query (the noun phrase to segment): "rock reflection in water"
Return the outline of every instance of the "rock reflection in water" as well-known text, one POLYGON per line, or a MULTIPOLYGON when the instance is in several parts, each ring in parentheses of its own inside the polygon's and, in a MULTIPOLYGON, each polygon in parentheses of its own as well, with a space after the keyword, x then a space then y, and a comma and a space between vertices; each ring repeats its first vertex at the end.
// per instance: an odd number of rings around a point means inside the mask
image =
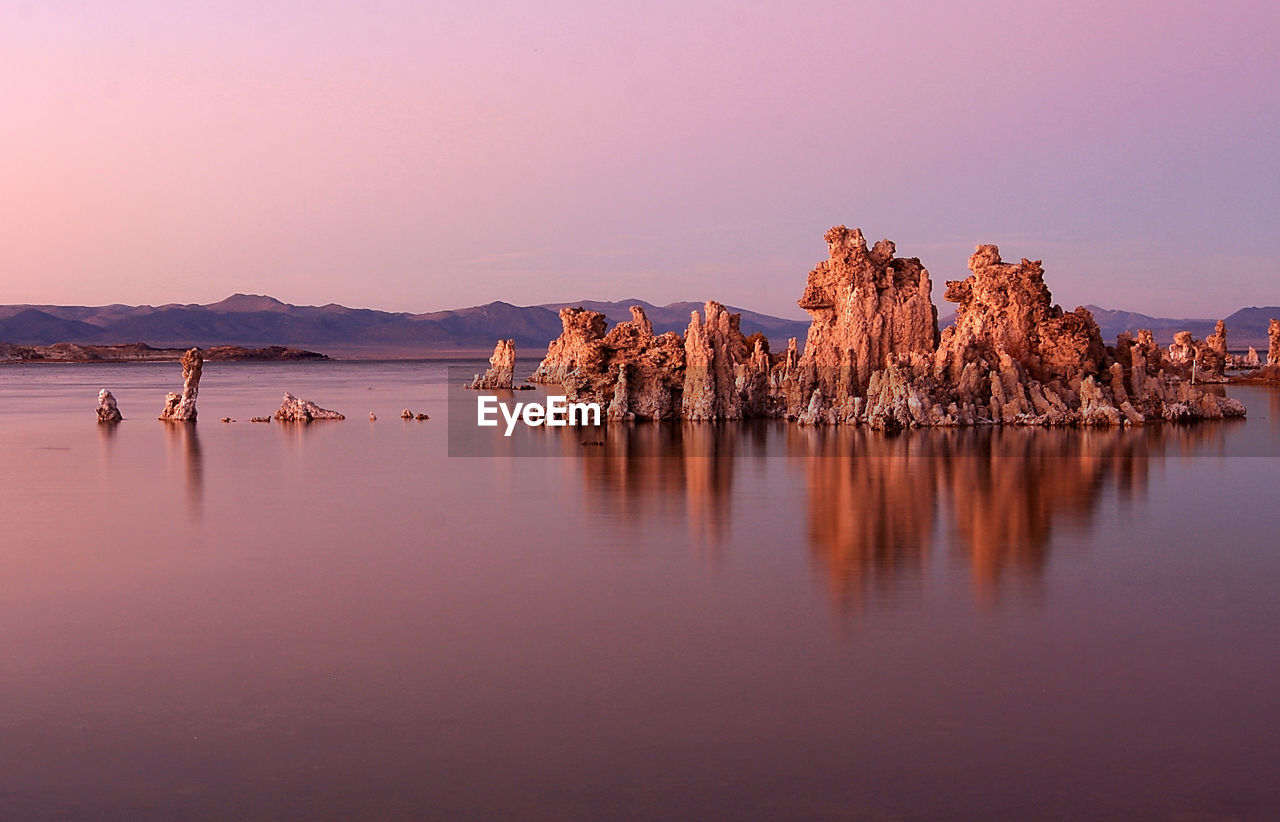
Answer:
POLYGON ((584 453, 581 460, 584 484, 588 492, 588 504, 602 507, 600 512, 626 521, 667 520, 682 515, 687 519, 690 542, 695 550, 715 560, 725 549, 731 517, 732 486, 739 456, 762 455, 767 450, 766 431, 775 426, 764 421, 735 424, 698 423, 615 425, 608 428, 607 446, 584 453))
POLYGON ((176 461, 180 464, 186 493, 188 515, 195 519, 199 519, 203 512, 204 477, 202 452, 196 424, 174 424, 163 426, 166 432, 166 441, 170 464, 176 461))
POLYGON ((763 504, 758 500, 736 501, 732 491, 744 458, 773 457, 787 461, 786 476, 804 482, 808 519, 805 535, 813 558, 829 582, 833 599, 842 609, 856 607, 870 599, 899 599, 921 585, 931 561, 943 554, 966 562, 977 602, 990 604, 1012 581, 1022 587, 1039 585, 1056 534, 1073 530, 1086 535, 1102 499, 1108 494, 1124 507, 1141 501, 1147 490, 1149 472, 1162 456, 1195 454, 1224 436, 1223 426, 1170 426, 1123 429, 1059 429, 1001 428, 921 430, 894 437, 862 429, 803 428, 774 424, 736 425, 686 423, 682 425, 610 426, 608 446, 581 459, 589 504, 602 505, 608 515, 631 522, 668 521, 684 514, 693 546, 714 556, 726 552, 733 504, 763 504))

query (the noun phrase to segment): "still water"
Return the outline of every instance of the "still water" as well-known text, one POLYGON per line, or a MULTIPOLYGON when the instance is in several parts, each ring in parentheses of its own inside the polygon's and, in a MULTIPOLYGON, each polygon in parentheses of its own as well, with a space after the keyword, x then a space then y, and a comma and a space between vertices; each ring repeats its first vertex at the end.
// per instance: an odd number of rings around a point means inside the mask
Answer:
POLYGON ((1280 392, 1259 386, 1229 389, 1249 407, 1247 422, 1125 431, 941 431, 895 437, 767 424, 610 426, 604 448, 564 441, 563 458, 448 457, 445 362, 206 364, 196 426, 156 422, 165 392, 181 385, 176 364, 3 366, 0 378, 0 819, 1091 819, 1270 820, 1280 818, 1280 553, 1279 549, 1280 392), (348 420, 299 426, 247 422, 275 410, 285 389, 347 414, 348 420), (99 387, 113 390, 127 419, 117 427, 98 426, 93 412, 99 387), (401 408, 431 413, 429 422, 400 420, 401 408))

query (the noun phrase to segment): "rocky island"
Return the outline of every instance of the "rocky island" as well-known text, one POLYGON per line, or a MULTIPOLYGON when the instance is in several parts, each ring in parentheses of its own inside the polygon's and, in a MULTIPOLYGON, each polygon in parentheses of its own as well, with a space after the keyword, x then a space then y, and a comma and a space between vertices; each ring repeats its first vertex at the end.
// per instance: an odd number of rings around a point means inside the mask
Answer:
MULTIPOLYGON (((49 345, 15 345, 0 342, 0 362, 33 363, 55 362, 64 363, 138 362, 180 361, 186 349, 178 348, 156 348, 141 342, 115 345, 83 345, 72 343, 57 343, 49 345)), ((271 346, 258 348, 224 345, 201 349, 206 361, 281 361, 328 360, 328 356, 316 352, 282 346, 271 346)))
POLYGON ((1221 375, 1227 345, 1223 326, 1200 346, 1187 339, 1165 353, 1145 331, 1135 339, 1122 333, 1113 347, 1105 344, 1092 314, 1084 307, 1068 312, 1053 303, 1040 261, 1004 262, 996 245, 980 245, 969 260, 970 277, 947 283, 946 300, 957 304, 955 324, 940 333, 929 274, 918 258, 900 258, 888 239, 868 247, 861 230, 838 226, 825 233, 829 258, 811 270, 799 304, 812 318, 802 355, 793 337, 782 352, 773 354, 766 339, 742 335, 739 317, 712 300, 693 315, 684 337, 670 332, 657 335, 640 307, 632 307, 632 318, 606 331, 605 315, 580 308, 561 309, 562 333, 551 345, 530 381, 562 384, 571 402, 600 402, 611 419, 731 420, 752 417, 784 418, 804 424, 865 425, 875 429, 1000 424, 1052 426, 1085 425, 1109 426, 1244 416, 1241 403, 1196 386, 1195 371, 1221 375))

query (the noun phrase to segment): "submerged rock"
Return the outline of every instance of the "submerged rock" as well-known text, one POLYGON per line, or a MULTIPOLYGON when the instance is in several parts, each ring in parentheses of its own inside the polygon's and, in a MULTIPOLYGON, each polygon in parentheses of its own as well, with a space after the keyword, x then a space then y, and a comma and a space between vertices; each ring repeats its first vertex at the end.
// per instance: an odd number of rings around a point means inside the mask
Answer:
POLYGON ((196 421, 197 417, 196 403, 203 364, 203 356, 198 348, 192 348, 185 352, 180 361, 182 365, 184 384, 181 395, 170 392, 166 396, 165 406, 159 418, 166 421, 196 421))
POLYGON ((274 418, 280 421, 303 422, 310 422, 316 420, 342 420, 346 417, 338 412, 321 408, 309 400, 302 400, 289 393, 285 393, 281 408, 275 413, 274 418))
POLYGON ((116 400, 110 391, 106 389, 101 389, 98 396, 97 418, 100 423, 113 423, 121 421, 123 418, 121 413, 118 408, 116 400))
POLYGON ((403 419, 414 419, 414 413, 409 409, 404 409, 399 416, 403 419))

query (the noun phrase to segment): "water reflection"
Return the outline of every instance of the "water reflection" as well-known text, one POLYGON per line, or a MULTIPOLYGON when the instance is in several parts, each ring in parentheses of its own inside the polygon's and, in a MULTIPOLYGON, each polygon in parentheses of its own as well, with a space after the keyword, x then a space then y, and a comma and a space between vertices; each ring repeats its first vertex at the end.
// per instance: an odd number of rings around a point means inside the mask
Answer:
POLYGON ((1102 499, 1111 497, 1123 508, 1139 503, 1147 494, 1149 472, 1166 456, 1199 454, 1224 440, 1226 425, 1174 426, 1114 430, 966 429, 919 431, 896 437, 858 429, 803 428, 777 424, 721 425, 687 423, 683 425, 610 426, 607 446, 579 461, 589 503, 610 516, 636 524, 684 519, 694 551, 718 558, 731 550, 729 525, 742 517, 733 507, 770 505, 774 494, 734 494, 746 463, 771 457, 783 460, 804 490, 808 550, 829 584, 833 600, 844 610, 872 600, 894 600, 920 587, 932 560, 957 558, 967 566, 976 600, 991 604, 1007 586, 1035 590, 1042 579, 1055 537, 1068 532, 1087 537, 1102 499))
POLYGON ((594 503, 602 514, 630 522, 667 521, 683 515, 687 522, 690 544, 697 553, 715 562, 722 557, 732 519, 731 493, 739 456, 765 455, 769 425, 762 422, 737 425, 686 423, 679 425, 649 424, 610 426, 606 447, 588 447, 580 461, 589 503, 594 503))
POLYGON ((199 520, 203 512, 204 476, 203 458, 196 424, 190 423, 172 423, 165 423, 167 460, 171 468, 176 462, 183 476, 188 514, 193 520, 199 520))

